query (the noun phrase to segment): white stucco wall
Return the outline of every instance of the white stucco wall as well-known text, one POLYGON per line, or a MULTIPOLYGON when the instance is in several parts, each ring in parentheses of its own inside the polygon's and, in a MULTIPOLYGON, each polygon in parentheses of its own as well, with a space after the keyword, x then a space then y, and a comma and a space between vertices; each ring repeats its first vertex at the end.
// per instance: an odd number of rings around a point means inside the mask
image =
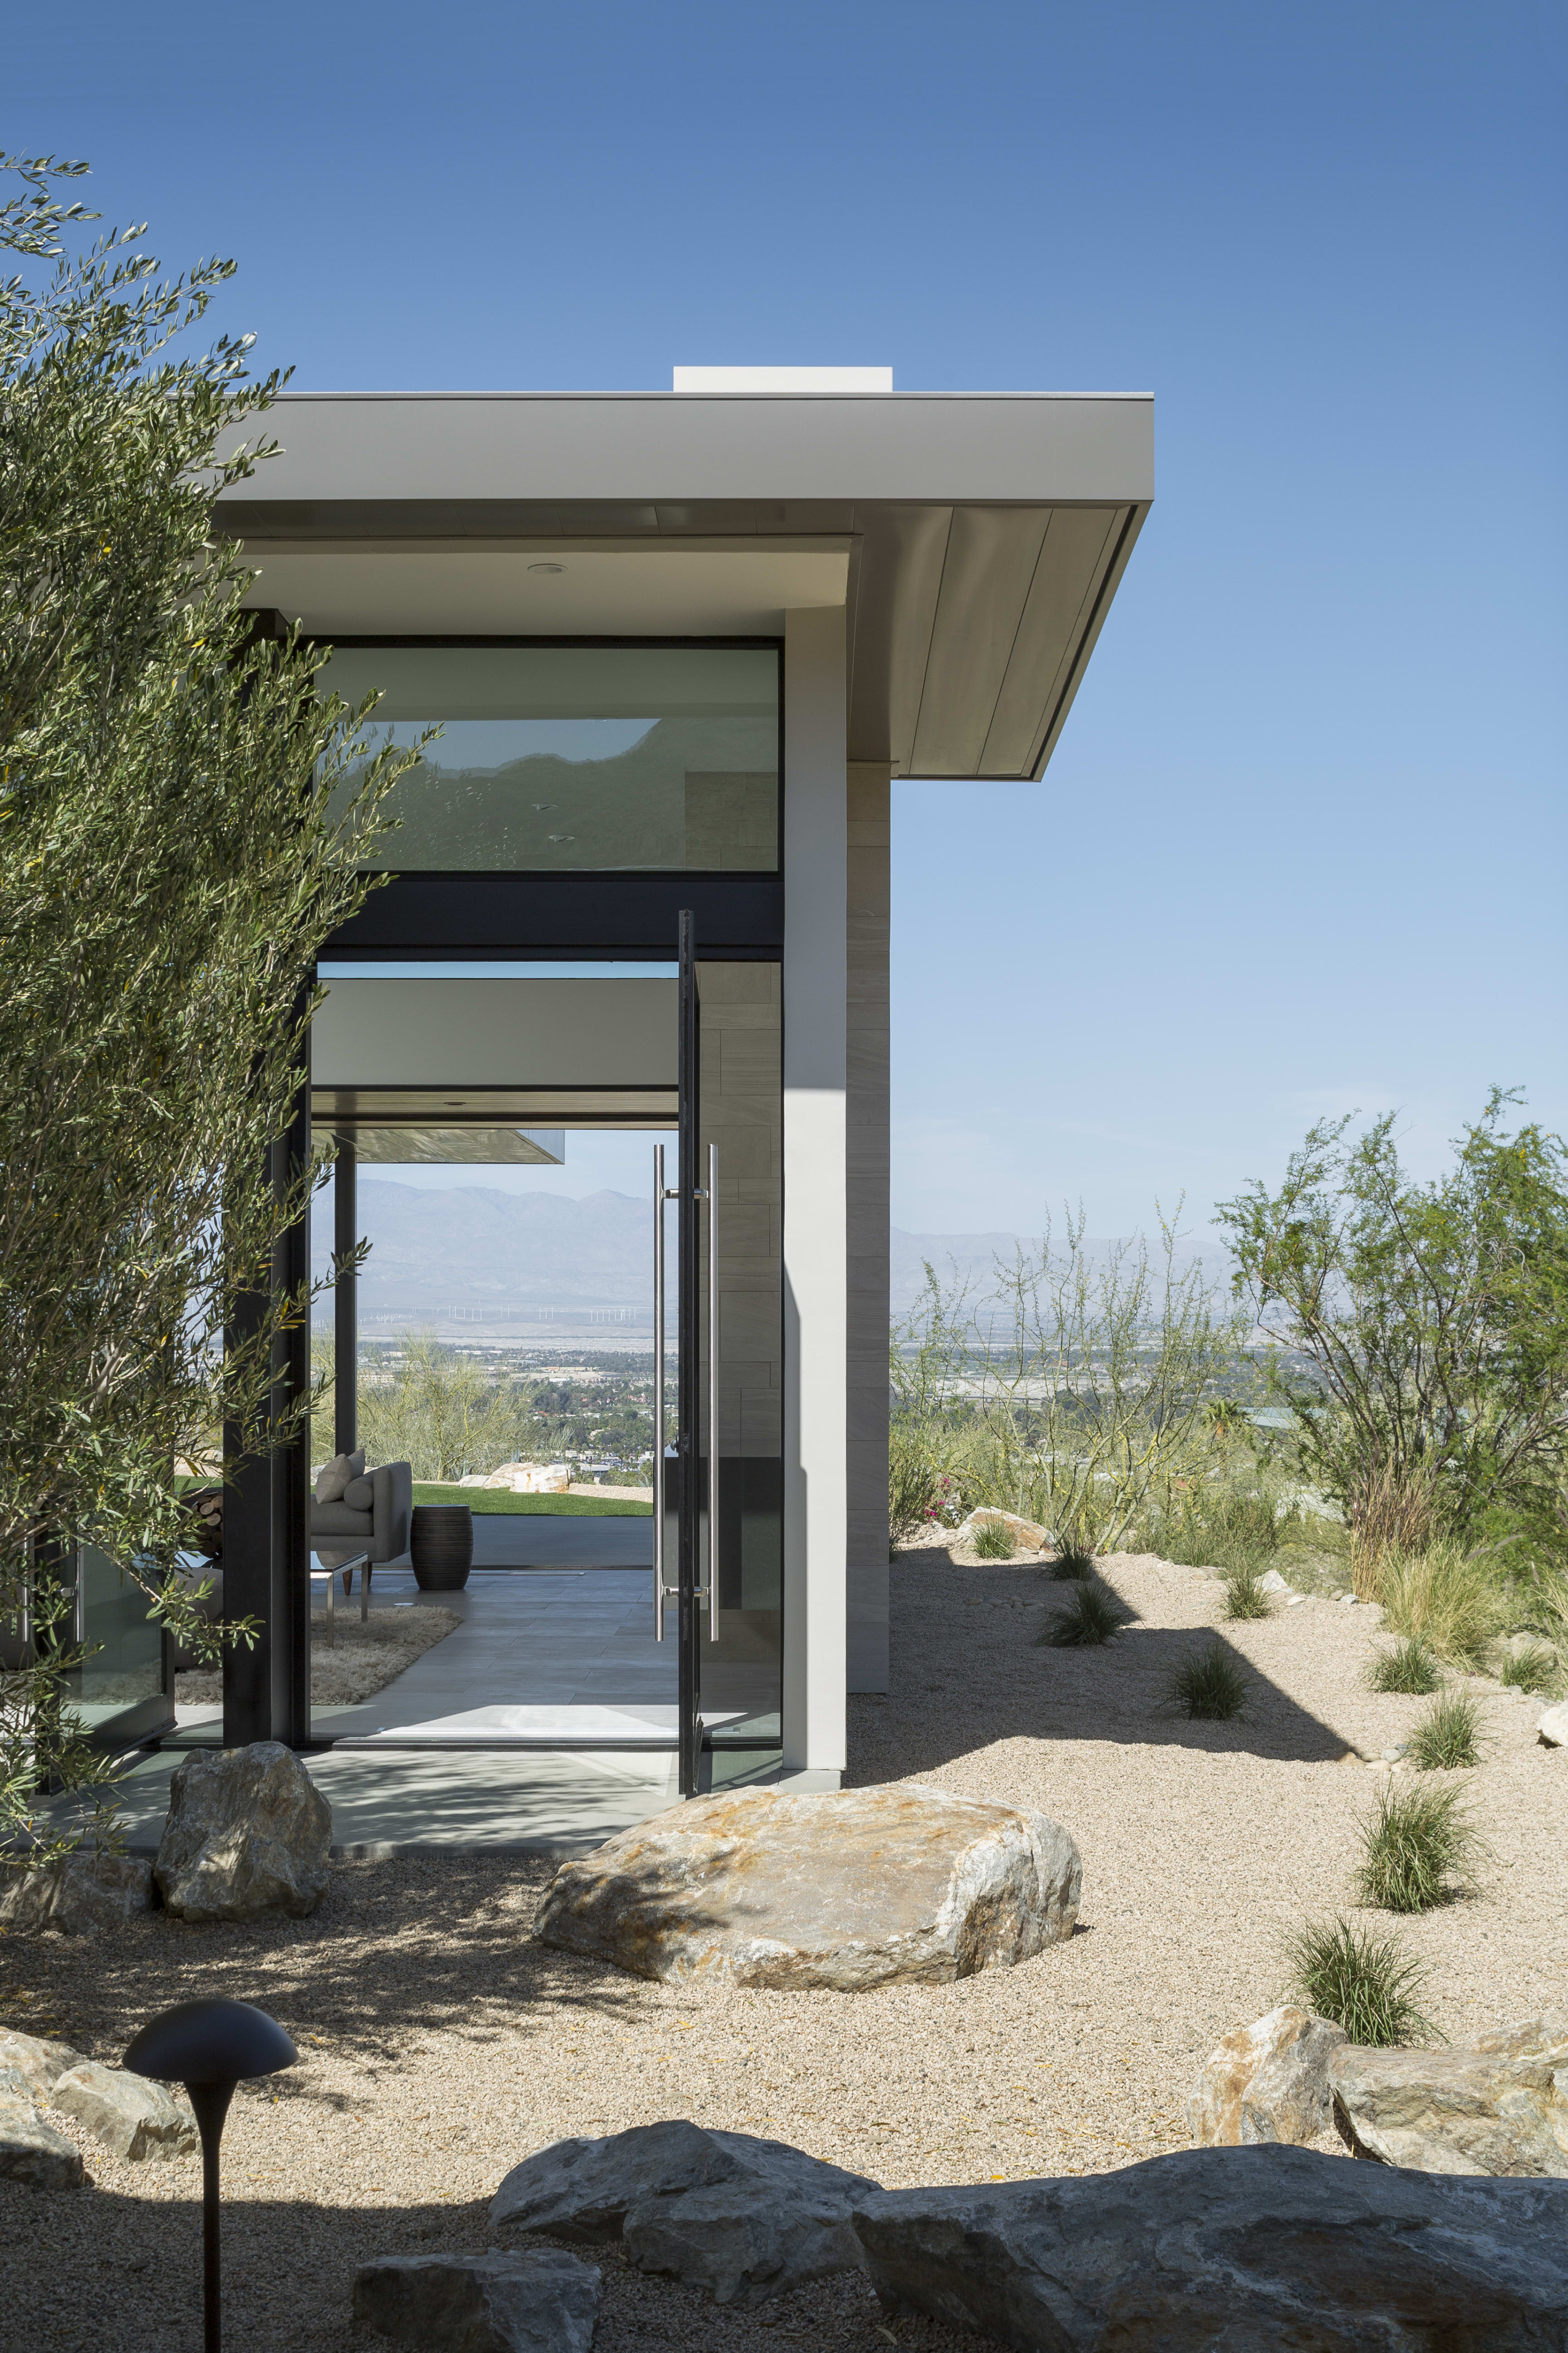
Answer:
POLYGON ((847 1588, 847 871, 845 611, 839 607, 787 615, 784 670, 784 1267, 785 1328, 784 1768, 832 1775, 845 1765, 847 1588))

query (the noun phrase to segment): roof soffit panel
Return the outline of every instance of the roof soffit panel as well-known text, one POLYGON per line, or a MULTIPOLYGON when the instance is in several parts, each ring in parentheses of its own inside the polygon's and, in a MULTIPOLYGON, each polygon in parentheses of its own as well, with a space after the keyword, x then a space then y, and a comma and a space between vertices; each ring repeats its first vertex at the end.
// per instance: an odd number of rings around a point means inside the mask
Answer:
POLYGON ((891 763, 896 774, 907 773, 912 754, 927 659, 942 583, 952 512, 942 505, 880 508, 862 521, 852 623, 853 638, 852 695, 848 719, 848 758, 891 763))
POLYGON ((979 766, 985 775, 1029 776, 1063 682, 1064 672, 1075 658, 1126 516, 1125 508, 1057 510, 1024 606, 1011 655, 980 755, 979 766))
POLYGON ((1019 618, 1038 565, 1051 512, 1048 509, 955 507, 930 647, 913 747, 912 772, 931 776, 969 776, 977 774, 993 713, 1016 637, 1019 618))

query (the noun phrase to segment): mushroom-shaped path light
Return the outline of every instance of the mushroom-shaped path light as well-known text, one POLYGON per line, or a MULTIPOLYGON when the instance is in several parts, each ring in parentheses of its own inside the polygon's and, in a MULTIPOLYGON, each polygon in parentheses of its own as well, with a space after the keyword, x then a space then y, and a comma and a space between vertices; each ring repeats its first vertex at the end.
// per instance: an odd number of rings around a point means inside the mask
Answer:
POLYGON ((299 2054, 290 2038, 270 2016, 250 2004, 224 1998, 184 2002, 164 2012, 142 2028, 125 2050, 124 2067, 153 2079, 182 2082, 189 2094, 202 2140, 204 2181, 204 2297, 205 2353, 221 2353, 219 2237, 219 2147, 225 2120, 237 2082, 269 2074, 296 2063, 299 2054))

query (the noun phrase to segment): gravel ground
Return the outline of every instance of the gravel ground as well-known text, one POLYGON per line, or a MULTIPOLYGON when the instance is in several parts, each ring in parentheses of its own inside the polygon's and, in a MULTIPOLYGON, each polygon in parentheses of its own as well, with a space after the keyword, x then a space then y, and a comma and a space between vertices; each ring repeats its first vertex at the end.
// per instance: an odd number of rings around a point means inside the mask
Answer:
MULTIPOLYGON (((780 2137, 892 2185, 1109 2169, 1183 2144, 1182 2102, 1218 2034, 1282 1997, 1281 1937, 1300 1920, 1348 1905, 1360 1816, 1378 1781, 1363 1760, 1403 1737, 1426 1704, 1364 1688, 1377 1613, 1314 1599, 1222 1633, 1255 1675, 1250 1717, 1240 1725, 1193 1725, 1161 1706, 1169 1668, 1220 1614, 1221 1588, 1199 1571, 1121 1556, 1104 1566, 1136 1620, 1104 1651, 1053 1651, 1032 1641, 1061 1592, 1036 1565, 983 1563, 939 1550, 905 1554, 894 1571, 894 1698, 852 1701, 852 1780, 910 1778, 1043 1809, 1071 1828, 1086 1861, 1080 1933, 1024 1968, 933 1989, 893 1989, 859 1996, 675 1992, 529 1943, 529 1921, 549 1867, 514 1861, 346 1864, 313 1920, 253 1928, 184 1926, 155 1916, 113 1939, 0 1938, 0 2019, 113 2058, 137 2023, 169 2000, 220 1990, 257 2000, 285 2021, 302 2051, 298 2070, 237 2094, 226 2138, 228 2341, 249 2353, 370 2353, 347 2308, 354 2264, 378 2253, 485 2246, 487 2201, 508 2167, 552 2139, 675 2116, 780 2137)), ((0 2347, 82 2353, 193 2353, 199 2341, 195 2163, 123 2168, 82 2138, 93 2186, 52 2197, 0 2183, 0 2347)), ((1491 1850, 1471 1896, 1420 1919, 1393 1924, 1432 1970, 1426 2006, 1452 2037, 1568 1999, 1568 1755, 1534 1743, 1536 1706, 1475 1679, 1489 1743, 1472 1795, 1491 1850)), ((752 2316, 725 2314, 675 2283, 642 2279, 610 2255, 596 2353, 745 2353, 789 2343, 830 2353, 980 2353, 980 2342, 902 2315, 885 2322, 857 2281, 841 2280, 752 2316)))

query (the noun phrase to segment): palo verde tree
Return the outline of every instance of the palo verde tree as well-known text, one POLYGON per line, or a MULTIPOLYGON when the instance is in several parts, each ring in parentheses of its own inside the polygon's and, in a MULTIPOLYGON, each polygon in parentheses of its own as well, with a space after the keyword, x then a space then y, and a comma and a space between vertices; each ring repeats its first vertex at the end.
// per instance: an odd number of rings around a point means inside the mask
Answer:
POLYGON ((60 199, 84 166, 8 157, 17 194, 0 208, 0 245, 39 270, 0 285, 0 1358, 5 1373, 0 1471, 0 1632, 10 1631, 0 1684, 0 1848, 37 1862, 77 1833, 37 1834, 37 1793, 45 1778, 79 1794, 77 1820, 101 1808, 106 1768, 85 1749, 71 1713, 69 1620, 57 1569, 62 1547, 90 1540, 184 1639, 211 1642, 174 1562, 187 1528, 174 1472, 230 1419, 258 1449, 285 1436, 306 1398, 278 1416, 271 1368, 279 1330, 309 1314, 304 1294, 272 1301, 226 1354, 222 1338, 241 1298, 267 1293, 278 1244, 323 1167, 276 1168, 299 1084, 298 1043, 319 948, 363 901, 365 850, 406 753, 363 763, 359 712, 315 691, 321 653, 296 641, 258 642, 238 600, 252 581, 218 530, 214 503, 270 449, 245 434, 280 384, 247 376, 247 339, 219 338, 196 356, 176 353, 233 266, 217 260, 164 280, 134 228, 88 243, 79 226, 98 216, 60 199))
POLYGON ((1312 1127, 1275 1193, 1258 1181, 1215 1213, 1230 1236, 1240 1289, 1275 1344, 1306 1360, 1310 1375, 1296 1379, 1276 1368, 1276 1384, 1295 1409, 1295 1435, 1304 1468, 1357 1524, 1380 1514, 1394 1525, 1413 1496, 1458 1535, 1474 1540, 1507 1519, 1551 1523, 1568 1443, 1568 1159, 1563 1141, 1531 1122, 1508 1127, 1519 1093, 1494 1089, 1481 1115, 1457 1142, 1451 1171, 1428 1185, 1414 1182, 1400 1163, 1391 1113, 1352 1139, 1348 1119, 1312 1127))

